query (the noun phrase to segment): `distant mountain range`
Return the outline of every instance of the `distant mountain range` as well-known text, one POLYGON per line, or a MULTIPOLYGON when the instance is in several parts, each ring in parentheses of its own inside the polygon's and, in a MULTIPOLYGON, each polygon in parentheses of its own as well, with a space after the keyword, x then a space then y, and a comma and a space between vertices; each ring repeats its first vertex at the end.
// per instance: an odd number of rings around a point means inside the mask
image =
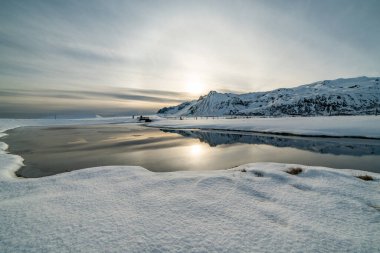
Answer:
POLYGON ((321 81, 292 88, 282 88, 266 92, 255 92, 244 94, 220 93, 212 91, 196 100, 185 102, 179 105, 170 107, 165 107, 159 110, 158 114, 165 116, 215 116, 232 115, 255 116, 288 116, 351 115, 369 115, 380 114, 380 77, 358 77, 352 78, 321 81))

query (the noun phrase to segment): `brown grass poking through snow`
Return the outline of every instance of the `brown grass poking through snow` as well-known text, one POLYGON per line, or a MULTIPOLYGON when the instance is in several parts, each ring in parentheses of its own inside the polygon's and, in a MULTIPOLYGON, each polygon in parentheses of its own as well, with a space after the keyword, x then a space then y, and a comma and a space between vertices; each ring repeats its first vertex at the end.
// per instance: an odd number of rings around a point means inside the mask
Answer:
POLYGON ((300 168, 291 168, 287 170, 286 173, 293 175, 295 175, 300 174, 303 170, 300 168))
POLYGON ((370 181, 374 180, 373 177, 372 177, 368 175, 360 175, 356 177, 365 181, 370 181))

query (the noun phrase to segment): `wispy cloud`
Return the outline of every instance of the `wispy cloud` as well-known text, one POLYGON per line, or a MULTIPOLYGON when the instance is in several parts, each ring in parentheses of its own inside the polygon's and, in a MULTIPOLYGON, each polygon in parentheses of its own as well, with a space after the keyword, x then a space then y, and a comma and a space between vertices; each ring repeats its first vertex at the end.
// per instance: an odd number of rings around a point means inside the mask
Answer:
POLYGON ((128 61, 126 59, 113 53, 108 52, 108 53, 101 50, 93 50, 87 49, 75 48, 65 47, 67 48, 62 48, 57 50, 57 53, 62 55, 62 56, 70 58, 79 61, 79 62, 84 61, 88 61, 92 63, 94 63, 98 62, 104 64, 104 63, 109 64, 124 64, 128 61))
POLYGON ((92 115, 98 114, 109 115, 131 115, 140 113, 154 113, 160 108, 164 106, 178 104, 190 98, 184 93, 148 90, 114 88, 106 91, 66 90, 59 90, 55 89, 45 90, 7 89, 0 91, 0 117, 36 117, 46 115, 60 114, 71 115, 81 114, 92 115))

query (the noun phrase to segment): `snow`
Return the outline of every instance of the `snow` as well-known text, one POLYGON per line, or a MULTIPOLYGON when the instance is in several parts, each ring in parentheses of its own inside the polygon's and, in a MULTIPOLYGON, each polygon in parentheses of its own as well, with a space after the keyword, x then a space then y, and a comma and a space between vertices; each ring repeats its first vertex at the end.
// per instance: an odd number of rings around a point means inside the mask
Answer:
POLYGON ((26 180, 0 180, 1 247, 2 252, 109 252, 204 252, 375 252, 379 250, 380 194, 378 176, 375 182, 366 182, 354 177, 350 173, 319 168, 303 167, 305 172, 298 176, 289 175, 283 171, 295 165, 269 164, 253 164, 226 171, 198 172, 152 173, 140 167, 109 167, 93 168, 40 179, 26 180), (254 172, 261 172, 264 177, 257 177, 254 172), (241 172, 244 167, 247 172, 241 172))
POLYGON ((213 116, 236 115, 276 116, 297 115, 301 116, 358 115, 376 115, 380 113, 379 103, 380 99, 380 84, 379 77, 358 77, 352 78, 320 81, 314 83, 300 86, 293 88, 284 88, 266 92, 254 92, 245 94, 221 93, 213 91, 197 100, 186 102, 179 105, 160 109, 158 113, 168 116, 213 116))
POLYGON ((310 136, 328 136, 380 138, 380 116, 323 116, 321 117, 293 117, 271 118, 260 118, 262 117, 232 119, 207 117, 209 118, 184 118, 184 120, 174 119, 163 119, 150 123, 149 126, 165 128, 188 129, 203 129, 226 130, 244 131, 268 133, 287 134, 310 136))
MULTIPOLYGON (((245 165, 229 170, 218 171, 154 173, 140 167, 127 166, 97 167, 36 179, 21 179, 10 176, 22 161, 20 157, 6 153, 7 144, 0 143, 0 252, 12 252, 293 252, 380 252, 380 220, 380 175, 375 173, 286 164, 262 163, 245 165), (295 167, 304 169, 298 176, 284 172, 295 167), (355 177, 363 174, 372 176, 374 181, 364 181, 355 177)), ((2 130, 24 125, 48 125, 53 121, 23 120, 0 120, 0 126, 2 130)), ((60 124, 75 124, 71 121, 61 120, 60 124)), ((112 119, 107 122, 121 122, 126 119, 112 119)), ((96 121, 77 121, 83 124, 96 121)))

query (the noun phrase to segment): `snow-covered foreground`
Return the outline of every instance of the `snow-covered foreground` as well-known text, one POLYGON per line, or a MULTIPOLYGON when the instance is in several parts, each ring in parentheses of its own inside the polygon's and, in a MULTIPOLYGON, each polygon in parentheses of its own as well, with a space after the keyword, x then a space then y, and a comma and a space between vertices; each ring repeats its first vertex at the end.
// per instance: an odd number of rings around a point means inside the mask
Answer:
MULTIPOLYGON (((43 178, 31 179, 14 178, 13 173, 22 163, 21 157, 6 153, 6 144, 0 142, 0 252, 213 252, 380 252, 380 175, 363 171, 339 170, 317 167, 266 163, 250 164, 222 171, 154 173, 140 167, 120 166, 91 168, 43 178), (285 173, 291 168, 302 168, 302 172, 296 176, 285 173), (363 174, 372 176, 374 181, 365 181, 355 177, 363 174)), ((22 125, 37 125, 34 121, 25 122, 0 120, 0 129, 7 129, 22 125)))
POLYGON ((152 173, 140 167, 106 167, 94 168, 38 179, 0 180, 0 211, 0 246, 1 252, 222 252, 380 252, 380 191, 378 174, 375 181, 364 181, 353 176, 362 172, 344 172, 321 168, 303 167, 304 171, 298 175, 289 175, 283 171, 296 165, 268 164, 250 164, 232 170, 207 172, 152 173))
POLYGON ((271 118, 245 118, 233 119, 217 118, 213 119, 210 117, 207 119, 203 118, 193 119, 195 118, 181 120, 169 119, 165 119, 158 121, 154 121, 148 126, 187 129, 191 128, 204 129, 226 130, 249 131, 267 133, 274 133, 315 136, 336 136, 359 137, 380 138, 380 116, 329 116, 327 117, 293 117, 271 118))

